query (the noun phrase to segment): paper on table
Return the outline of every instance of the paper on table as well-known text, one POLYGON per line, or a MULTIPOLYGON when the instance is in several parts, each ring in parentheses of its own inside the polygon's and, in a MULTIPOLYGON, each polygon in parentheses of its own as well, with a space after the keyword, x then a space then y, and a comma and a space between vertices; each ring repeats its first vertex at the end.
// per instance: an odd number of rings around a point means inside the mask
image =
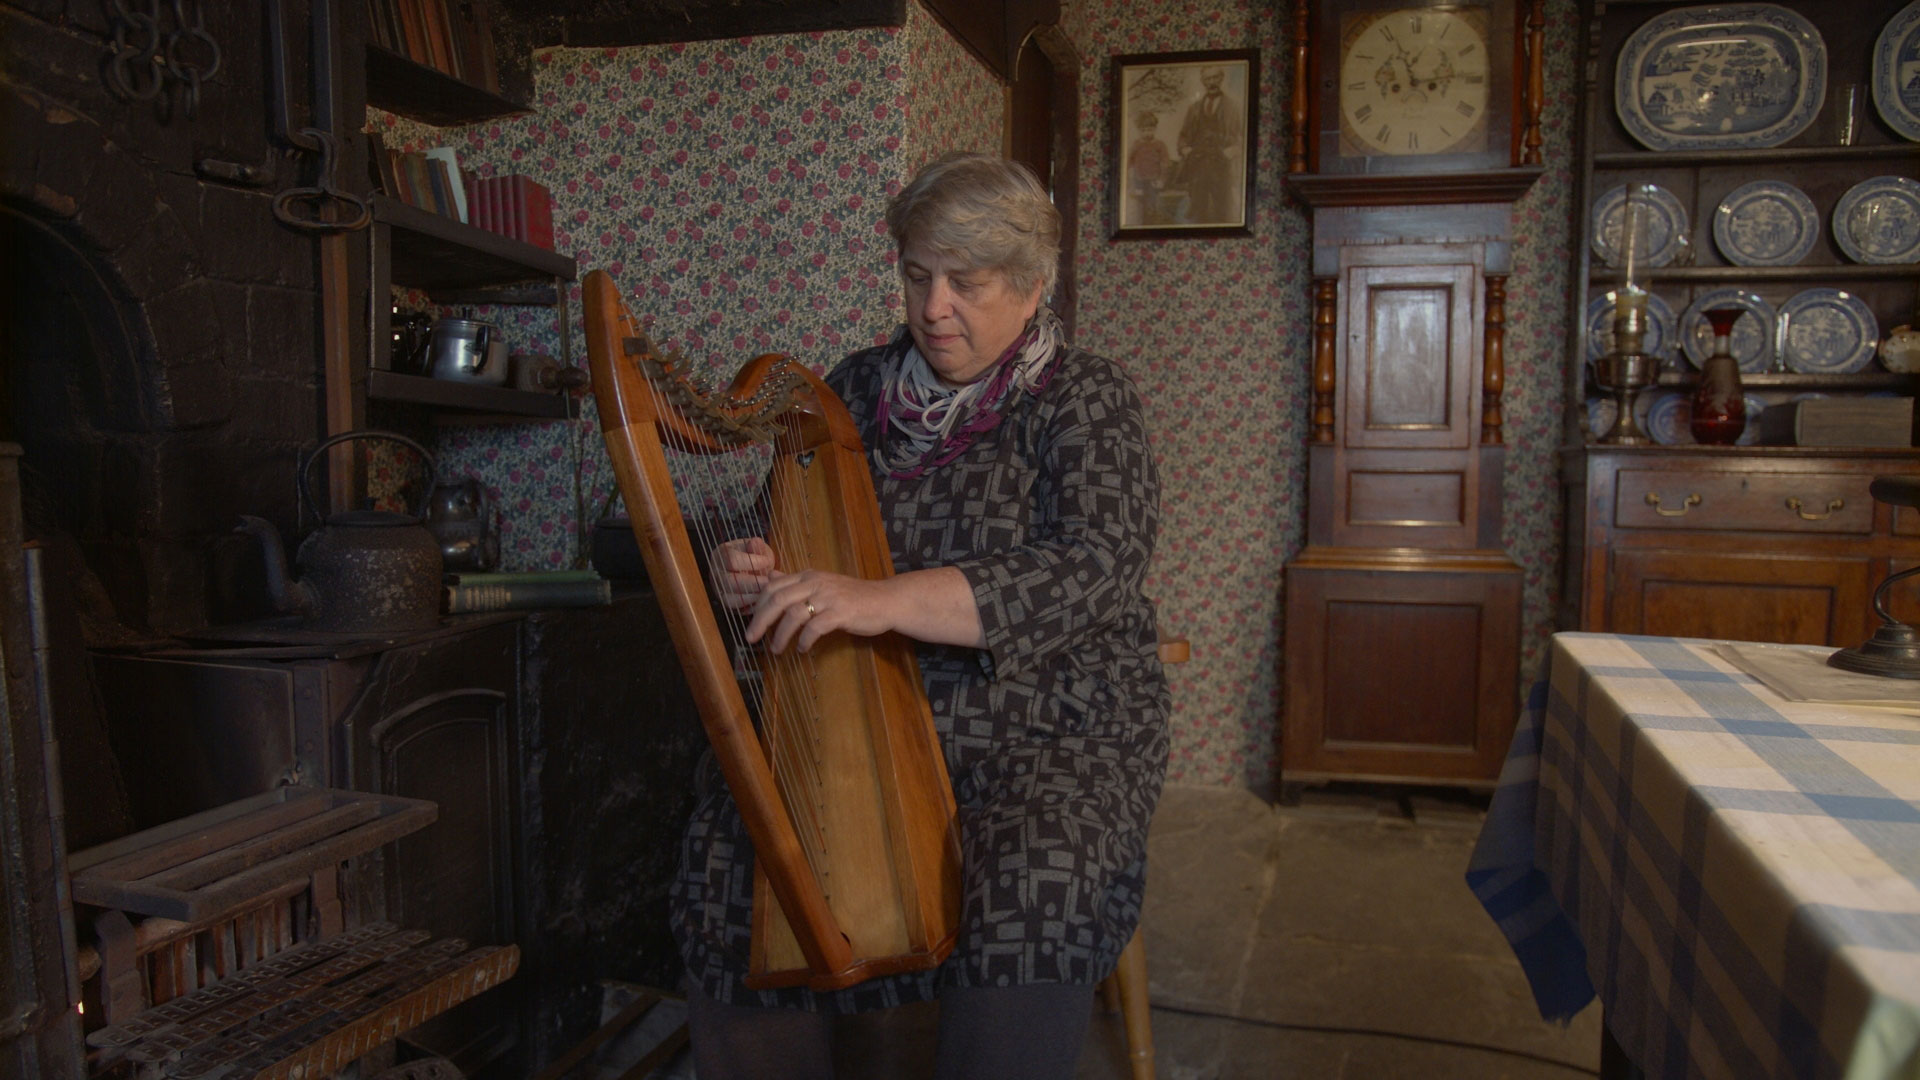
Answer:
POLYGON ((1814 647, 1721 642, 1715 646, 1717 653, 1788 701, 1868 707, 1920 715, 1920 680, 1907 680, 1853 673, 1827 666, 1826 658, 1834 650, 1814 647))

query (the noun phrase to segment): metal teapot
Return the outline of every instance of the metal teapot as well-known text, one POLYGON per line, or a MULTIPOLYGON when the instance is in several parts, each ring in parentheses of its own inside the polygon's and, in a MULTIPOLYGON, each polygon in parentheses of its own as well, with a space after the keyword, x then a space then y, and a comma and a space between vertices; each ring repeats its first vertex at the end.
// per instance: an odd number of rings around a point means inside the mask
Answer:
POLYGON ((269 591, 277 611, 301 614, 306 629, 350 633, 391 633, 431 629, 438 625, 442 592, 440 544, 426 526, 424 510, 409 514, 365 509, 325 516, 307 482, 312 463, 334 444, 357 439, 386 439, 413 448, 427 474, 422 492, 433 489, 434 459, 421 445, 403 436, 379 431, 352 431, 325 439, 301 463, 297 480, 301 498, 324 523, 303 541, 295 558, 299 579, 290 580, 278 531, 259 517, 243 516, 238 530, 257 537, 263 545, 269 591))

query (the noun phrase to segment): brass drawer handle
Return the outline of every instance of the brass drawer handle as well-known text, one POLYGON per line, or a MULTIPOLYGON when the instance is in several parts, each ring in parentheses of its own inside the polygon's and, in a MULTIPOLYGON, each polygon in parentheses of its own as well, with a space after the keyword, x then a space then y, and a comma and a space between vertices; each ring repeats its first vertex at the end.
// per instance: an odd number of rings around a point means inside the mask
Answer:
POLYGON ((1826 520, 1834 513, 1844 508, 1845 503, 1843 498, 1834 498, 1827 505, 1825 513, 1810 513, 1803 509, 1803 503, 1798 497, 1790 496, 1785 501, 1785 507, 1796 513, 1802 520, 1811 521, 1826 520))
POLYGON ((1690 493, 1684 500, 1680 508, 1672 510, 1664 509, 1661 504, 1661 498, 1657 493, 1649 492, 1645 495, 1645 502, 1654 509, 1655 513, 1667 517, 1681 517, 1688 513, 1691 508, 1700 505, 1703 501, 1702 496, 1697 493, 1690 493))

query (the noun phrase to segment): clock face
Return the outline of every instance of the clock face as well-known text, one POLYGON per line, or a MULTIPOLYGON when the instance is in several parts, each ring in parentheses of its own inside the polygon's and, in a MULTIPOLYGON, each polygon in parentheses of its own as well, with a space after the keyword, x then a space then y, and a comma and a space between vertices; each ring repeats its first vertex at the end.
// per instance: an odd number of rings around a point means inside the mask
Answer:
POLYGON ((1351 17, 1343 27, 1338 89, 1342 151, 1349 156, 1408 156, 1479 151, 1487 148, 1487 115, 1490 90, 1486 8, 1478 6, 1449 5, 1407 8, 1351 17))

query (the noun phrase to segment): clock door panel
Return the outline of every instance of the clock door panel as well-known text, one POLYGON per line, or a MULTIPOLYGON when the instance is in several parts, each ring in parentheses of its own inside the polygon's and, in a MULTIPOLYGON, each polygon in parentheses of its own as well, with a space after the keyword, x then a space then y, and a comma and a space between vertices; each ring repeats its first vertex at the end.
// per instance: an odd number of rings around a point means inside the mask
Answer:
POLYGON ((1463 450, 1471 445, 1470 394, 1474 384, 1472 359, 1475 274, 1471 265, 1412 266, 1363 266, 1350 268, 1347 403, 1344 445, 1354 448, 1422 448, 1463 450))

